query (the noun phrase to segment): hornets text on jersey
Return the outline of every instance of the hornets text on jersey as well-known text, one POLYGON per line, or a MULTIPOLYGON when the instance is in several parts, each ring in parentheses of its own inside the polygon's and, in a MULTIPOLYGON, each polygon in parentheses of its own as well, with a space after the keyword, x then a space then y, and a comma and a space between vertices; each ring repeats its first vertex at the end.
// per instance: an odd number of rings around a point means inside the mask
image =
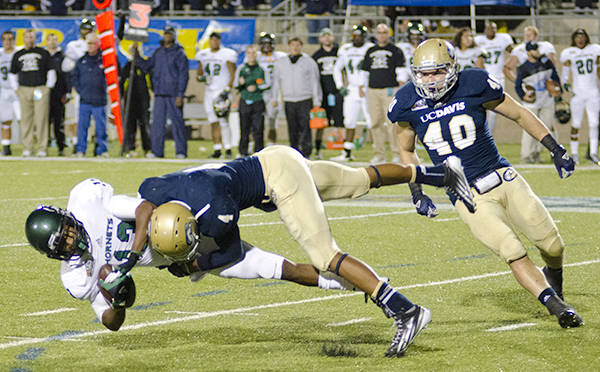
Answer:
POLYGON ((483 106, 484 103, 503 99, 503 88, 496 78, 490 75, 484 70, 475 68, 459 72, 457 84, 438 102, 423 99, 416 92, 412 82, 405 85, 397 92, 388 112, 388 117, 393 123, 400 122, 408 122, 425 147, 433 163, 438 164, 453 154, 461 159, 467 179, 471 184, 479 177, 495 169, 510 166, 509 162, 499 154, 486 122, 486 110, 483 106))

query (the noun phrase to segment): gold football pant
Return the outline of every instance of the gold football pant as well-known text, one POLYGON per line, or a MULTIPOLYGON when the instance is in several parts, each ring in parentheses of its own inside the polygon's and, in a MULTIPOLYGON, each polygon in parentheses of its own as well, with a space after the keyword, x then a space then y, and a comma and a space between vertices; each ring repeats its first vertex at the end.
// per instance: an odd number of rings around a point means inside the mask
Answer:
POLYGON ((461 218, 469 227, 475 237, 508 263, 512 262, 526 255, 525 248, 517 235, 517 231, 523 233, 540 251, 546 263, 554 263, 561 262, 564 244, 556 226, 547 210, 539 198, 535 195, 526 181, 512 167, 496 169, 503 182, 497 187, 482 195, 472 188, 477 208, 477 212, 470 214, 462 202, 457 201, 456 208, 461 218))
POLYGON ((306 159, 295 149, 285 146, 271 146, 255 154, 261 163, 266 188, 265 193, 277 207, 280 217, 291 235, 300 245, 308 256, 313 266, 322 271, 326 271, 334 255, 340 251, 333 237, 322 201, 343 198, 355 198, 367 193, 370 186, 370 181, 366 170, 362 168, 358 169, 327 161, 311 161, 306 159))

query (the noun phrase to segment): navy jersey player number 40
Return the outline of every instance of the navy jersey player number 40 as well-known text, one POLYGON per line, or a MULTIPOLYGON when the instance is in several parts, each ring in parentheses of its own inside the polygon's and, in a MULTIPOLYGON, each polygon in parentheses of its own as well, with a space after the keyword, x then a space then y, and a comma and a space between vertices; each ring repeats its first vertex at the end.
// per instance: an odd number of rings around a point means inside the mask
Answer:
POLYGON ((486 111, 491 110, 513 120, 549 150, 560 177, 567 178, 574 170, 574 163, 561 145, 557 143, 543 123, 530 111, 503 92, 502 85, 483 69, 470 69, 458 73, 454 47, 442 39, 430 39, 420 44, 415 50, 410 72, 412 81, 399 89, 389 108, 388 118, 399 125, 398 135, 402 163, 418 164, 418 159, 415 153, 415 136, 420 139, 434 164, 441 162, 450 156, 456 156, 462 161, 468 181, 473 190, 477 211, 473 214, 468 212, 464 204, 450 196, 461 218, 470 228, 474 236, 508 264, 519 284, 536 297, 556 317, 563 328, 576 327, 584 323, 573 307, 563 301, 562 271, 564 243, 549 213, 527 183, 498 152, 486 122, 486 111), (539 250, 546 265, 541 273, 530 259, 513 226, 518 228, 539 250))

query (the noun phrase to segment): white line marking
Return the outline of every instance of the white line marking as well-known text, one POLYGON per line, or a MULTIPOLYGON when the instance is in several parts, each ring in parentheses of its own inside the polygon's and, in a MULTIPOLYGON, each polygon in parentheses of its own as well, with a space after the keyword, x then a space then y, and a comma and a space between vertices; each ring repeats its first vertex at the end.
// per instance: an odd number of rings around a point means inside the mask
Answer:
POLYGON ((371 320, 370 316, 365 318, 361 318, 353 319, 348 321, 336 323, 331 323, 325 325, 328 327, 335 327, 348 325, 358 323, 365 322, 371 320))
POLYGON ((10 244, 6 244, 0 245, 0 248, 12 247, 29 246, 29 243, 12 243, 10 244))
MULTIPOLYGON (((157 321, 134 324, 122 327, 120 331, 125 331, 189 321, 205 318, 226 315, 237 314, 251 311, 303 304, 345 298, 364 294, 361 292, 348 293, 319 297, 301 300, 267 304, 243 308, 201 313, 179 318, 174 318, 157 321)), ((396 287, 398 289, 405 289, 449 284, 492 277, 506 275, 511 271, 505 271, 471 276, 440 281, 396 287)), ((28 340, 23 340, 0 344, 0 350, 20 346, 52 341, 50 336, 45 338, 36 338, 28 340)), ((68 336, 64 336, 61 340, 72 339, 77 339, 101 335, 115 333, 107 329, 106 330, 92 331, 68 336)), ((568 267, 589 265, 590 264, 600 263, 600 259, 596 259, 563 265, 568 267)))
POLYGON ((512 324, 510 325, 493 328, 488 329, 485 331, 490 332, 497 332, 508 331, 526 327, 531 327, 537 325, 537 323, 520 323, 518 324, 512 324))
MULTIPOLYGON (((347 220, 360 219, 372 217, 379 217, 383 216, 396 215, 409 214, 416 213, 413 209, 405 211, 386 212, 370 214, 358 215, 348 216, 332 217, 328 217, 328 220, 333 221, 347 220)), ((271 222, 266 222, 247 224, 239 224, 240 227, 253 227, 257 226, 278 225, 283 224, 283 221, 275 221, 271 222)))
POLYGON ((443 222, 456 221, 461 219, 458 218, 449 218, 441 219, 433 218, 435 219, 431 219, 435 222, 443 222))
POLYGON ((57 309, 44 311, 38 312, 33 313, 21 314, 21 316, 31 317, 32 316, 40 316, 58 313, 65 312, 74 311, 78 310, 75 308, 59 308, 57 309))

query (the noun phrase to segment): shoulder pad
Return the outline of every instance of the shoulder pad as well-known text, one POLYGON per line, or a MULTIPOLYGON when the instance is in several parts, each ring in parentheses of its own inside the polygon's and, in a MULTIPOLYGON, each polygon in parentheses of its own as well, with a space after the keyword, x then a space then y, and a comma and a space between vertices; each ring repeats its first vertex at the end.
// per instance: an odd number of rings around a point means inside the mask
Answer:
POLYGON ((480 94, 486 90, 488 86, 488 81, 489 76, 488 72, 482 69, 476 68, 471 68, 459 72, 458 77, 458 86, 455 95, 466 97, 475 96, 480 94))

